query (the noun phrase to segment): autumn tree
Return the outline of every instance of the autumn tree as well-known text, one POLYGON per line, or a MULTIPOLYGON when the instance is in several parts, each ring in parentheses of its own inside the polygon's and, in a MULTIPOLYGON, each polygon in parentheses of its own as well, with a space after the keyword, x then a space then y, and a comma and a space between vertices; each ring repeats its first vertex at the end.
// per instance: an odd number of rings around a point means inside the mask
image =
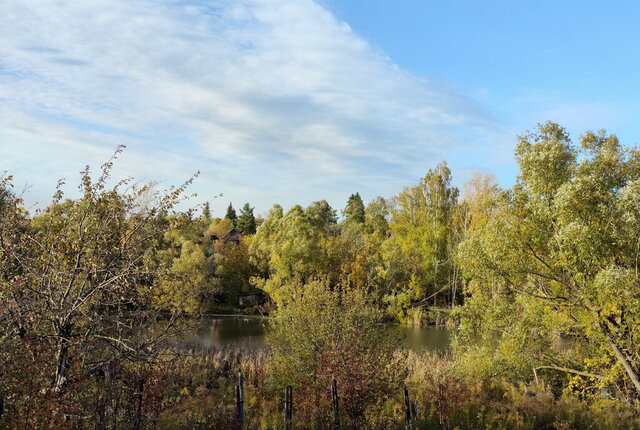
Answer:
POLYGON ((280 303, 294 285, 303 283, 315 276, 334 276, 339 271, 335 266, 341 264, 330 257, 331 245, 339 233, 336 212, 325 200, 314 202, 306 208, 296 205, 284 214, 282 208, 276 205, 271 209, 267 218, 257 230, 249 248, 251 261, 261 274, 253 279, 254 285, 266 291, 276 303, 280 303))
POLYGON ((413 307, 425 307, 430 299, 435 305, 438 295, 448 297, 451 304, 454 304, 459 277, 459 271, 453 257, 456 244, 456 223, 458 207, 458 189, 451 185, 451 172, 444 161, 434 169, 430 169, 418 185, 406 188, 394 198, 389 227, 391 238, 384 244, 387 264, 386 269, 391 289, 387 299, 393 313, 401 318, 404 310, 413 307))
POLYGON ((296 282, 304 282, 313 276, 324 272, 326 265, 326 251, 322 244, 327 231, 333 224, 334 215, 328 205, 314 205, 305 210, 298 205, 291 208, 286 214, 282 213, 282 208, 276 205, 270 210, 269 215, 257 231, 249 249, 251 260, 261 272, 261 276, 254 278, 254 284, 269 294, 272 299, 279 303, 296 282))
POLYGON ((390 215, 387 201, 379 196, 370 202, 365 209, 364 214, 365 231, 369 234, 375 236, 380 239, 386 238, 389 228, 389 224, 388 220, 390 215))
POLYGON ((160 269, 157 275, 154 306, 166 309, 178 305, 188 312, 197 312, 207 310, 214 297, 219 291, 220 287, 215 280, 214 244, 211 239, 210 233, 211 227, 215 222, 210 223, 203 217, 192 219, 188 213, 180 213, 167 218, 173 227, 165 232, 156 252, 156 258, 160 269))
MULTIPOLYGON (((192 180, 163 194, 151 184, 141 186, 126 179, 108 187, 113 161, 122 149, 118 148, 113 158, 103 165, 97 179, 93 179, 89 167, 82 171, 78 198, 65 201, 61 181, 50 205, 30 220, 19 208, 20 199, 11 197, 7 210, 3 210, 0 225, 1 268, 0 291, 2 333, 17 352, 26 351, 35 359, 32 366, 35 380, 40 364, 43 375, 50 375, 51 381, 32 395, 40 396, 40 404, 47 405, 42 396, 57 395, 59 405, 66 396, 68 385, 72 391, 81 375, 94 365, 88 355, 93 351, 102 351, 92 359, 106 360, 107 355, 132 362, 145 363, 153 359, 164 336, 177 315, 183 311, 183 301, 174 304, 163 317, 163 323, 154 331, 140 332, 139 326, 152 327, 160 316, 152 304, 158 276, 164 269, 155 258, 157 247, 171 224, 165 217, 183 197, 185 189, 192 180)), ((8 363, 16 357, 2 356, 8 363)))
POLYGON ((326 200, 321 200, 319 201, 315 201, 304 210, 304 214, 315 229, 322 232, 327 235, 334 235, 338 233, 337 222, 337 217, 336 210, 333 209, 326 200))
POLYGON ((638 337, 640 310, 640 279, 637 274, 640 256, 640 153, 636 147, 623 147, 614 134, 586 132, 577 146, 571 141, 565 129, 554 123, 549 122, 520 137, 515 153, 520 169, 516 185, 503 194, 489 190, 489 196, 484 202, 486 214, 472 224, 467 238, 460 246, 459 261, 472 282, 471 297, 465 304, 463 332, 476 327, 494 345, 492 350, 503 352, 502 358, 529 356, 530 364, 576 375, 589 373, 598 381, 609 380, 623 387, 628 380, 640 392, 638 337), (582 369, 559 363, 550 348, 548 338, 560 332, 570 333, 582 346, 585 357, 582 369))

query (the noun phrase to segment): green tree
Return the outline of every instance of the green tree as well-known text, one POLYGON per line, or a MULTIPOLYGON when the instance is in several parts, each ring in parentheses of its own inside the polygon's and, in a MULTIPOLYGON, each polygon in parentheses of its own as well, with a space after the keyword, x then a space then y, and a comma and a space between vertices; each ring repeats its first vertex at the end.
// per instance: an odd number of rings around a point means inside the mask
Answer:
MULTIPOLYGON (((255 285, 267 292, 276 303, 280 303, 296 283, 290 281, 304 282, 313 276, 325 273, 327 264, 326 249, 323 245, 326 234, 322 218, 315 215, 313 211, 304 210, 297 204, 283 215, 281 207, 276 206, 270 211, 269 216, 257 231, 249 249, 252 261, 262 272, 262 276, 254 279, 255 285)), ((326 205, 321 213, 326 214, 326 205)))
POLYGON ((329 204, 326 200, 321 200, 314 202, 305 209, 304 213, 307 218, 312 224, 314 228, 321 231, 325 234, 337 234, 337 216, 336 212, 329 204))
POLYGON ((638 273, 640 230, 640 154, 637 148, 624 148, 614 135, 588 132, 583 136, 579 147, 573 144, 564 128, 550 122, 539 126, 536 132, 519 137, 516 154, 520 170, 517 183, 508 193, 489 199, 488 214, 470 228, 467 239, 460 246, 459 259, 466 275, 472 279, 472 298, 465 303, 463 334, 479 329, 501 355, 498 359, 527 357, 536 365, 574 373, 570 365, 560 366, 549 345, 549 338, 562 332, 574 335, 584 354, 583 370, 606 378, 595 381, 619 382, 621 388, 629 381, 640 392, 638 339, 640 334, 637 322, 640 318, 640 279, 638 273), (525 342, 535 346, 521 349, 525 342), (500 323, 506 316, 508 323, 500 323))
POLYGON ((237 215, 235 210, 232 205, 232 203, 229 203, 226 213, 225 218, 231 220, 235 228, 237 220, 237 215))
POLYGON ((345 208, 342 212, 343 217, 345 217, 345 223, 349 224, 353 223, 357 225, 363 224, 365 221, 365 207, 359 193, 350 195, 348 199, 347 204, 345 208))
POLYGON ((212 216, 209 202, 205 202, 202 213, 202 216, 207 222, 210 221, 212 216))
POLYGON ((221 248, 216 251, 215 258, 216 275, 219 285, 219 289, 224 294, 226 302, 233 305, 238 305, 240 293, 247 292, 251 289, 250 280, 255 271, 249 260, 248 247, 247 238, 243 238, 238 244, 231 242, 223 244, 221 248))
POLYGON ((154 297, 156 306, 164 309, 173 307, 180 303, 186 311, 192 312, 203 311, 219 291, 219 287, 214 280, 215 268, 213 253, 214 249, 210 237, 211 226, 216 223, 208 224, 205 218, 192 219, 185 214, 178 214, 168 218, 174 227, 164 234, 163 241, 156 253, 156 257, 160 266, 168 268, 159 273, 157 281, 157 287, 154 297))
POLYGON ((394 200, 394 206, 391 211, 392 219, 389 225, 391 237, 384 245, 387 263, 387 276, 393 289, 387 297, 391 312, 402 319, 404 310, 409 307, 425 307, 429 298, 436 304, 438 293, 445 298, 448 292, 450 304, 454 304, 456 287, 459 282, 459 271, 453 257, 456 244, 456 225, 458 206, 458 189, 451 185, 451 173, 445 162, 430 170, 417 186, 405 188, 394 200))
POLYGON ((280 222, 284 215, 283 208, 276 204, 270 209, 267 217, 257 229, 256 234, 249 248, 250 258, 251 262, 255 265, 260 274, 259 279, 265 279, 270 276, 271 254, 275 239, 279 229, 280 222))
POLYGON ((388 217, 389 219, 389 212, 388 205, 384 198, 379 196, 370 202, 365 209, 365 226, 368 233, 375 236, 380 239, 386 238, 389 228, 388 217))
POLYGON ((254 208, 250 207, 248 202, 240 210, 240 215, 237 220, 236 224, 239 231, 244 234, 249 235, 255 234, 256 230, 256 221, 253 212, 254 208))

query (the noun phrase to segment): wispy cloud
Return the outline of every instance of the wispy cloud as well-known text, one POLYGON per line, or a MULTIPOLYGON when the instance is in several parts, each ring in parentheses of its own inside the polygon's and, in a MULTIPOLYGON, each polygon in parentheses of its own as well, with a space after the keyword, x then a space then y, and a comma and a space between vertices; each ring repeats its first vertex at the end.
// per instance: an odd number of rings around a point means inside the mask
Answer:
POLYGON ((481 106, 449 84, 435 83, 401 70, 384 54, 361 38, 345 23, 311 0, 221 0, 215 1, 95 0, 84 2, 26 0, 0 3, 0 154, 1 166, 33 182, 35 198, 41 199, 58 176, 72 177, 85 163, 100 164, 119 142, 130 148, 118 170, 126 174, 176 182, 198 168, 204 173, 195 188, 204 197, 222 192, 238 203, 247 199, 264 211, 273 201, 288 204, 324 198, 341 205, 346 194, 358 190, 368 197, 395 193, 402 184, 410 184, 443 157, 458 157, 462 152, 479 153, 492 142, 494 121, 481 106))

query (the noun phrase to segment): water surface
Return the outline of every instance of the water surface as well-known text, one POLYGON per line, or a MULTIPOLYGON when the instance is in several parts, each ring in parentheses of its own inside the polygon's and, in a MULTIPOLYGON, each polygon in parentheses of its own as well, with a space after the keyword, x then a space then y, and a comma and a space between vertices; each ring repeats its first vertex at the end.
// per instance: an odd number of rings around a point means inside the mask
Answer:
MULTIPOLYGON (((230 344, 238 342, 252 342, 263 343, 268 326, 268 318, 253 316, 212 316, 205 319, 196 330, 197 339, 205 346, 230 344)), ((400 340, 401 345, 417 352, 425 350, 437 352, 445 352, 449 350, 450 346, 452 330, 450 329, 432 326, 416 327, 406 327, 394 324, 380 324, 380 330, 391 330, 400 340)))

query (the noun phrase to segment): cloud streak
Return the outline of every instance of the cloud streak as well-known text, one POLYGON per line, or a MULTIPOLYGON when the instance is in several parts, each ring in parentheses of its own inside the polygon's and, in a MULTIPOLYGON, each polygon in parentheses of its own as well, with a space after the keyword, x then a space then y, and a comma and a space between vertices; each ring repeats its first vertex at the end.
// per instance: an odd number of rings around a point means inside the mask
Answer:
POLYGON ((288 204, 326 198, 340 206, 347 194, 358 190, 367 197, 396 193, 401 185, 411 183, 442 158, 477 151, 490 144, 494 120, 481 106, 449 84, 432 82, 405 72, 317 3, 309 0, 130 1, 118 0, 82 2, 26 0, 0 3, 0 152, 2 167, 32 181, 36 199, 50 191, 40 186, 40 181, 52 183, 60 176, 70 177, 86 163, 100 164, 119 142, 130 147, 118 169, 124 174, 177 182, 198 168, 204 173, 195 188, 204 197, 222 192, 239 204, 247 199, 264 211, 273 201, 288 204))

